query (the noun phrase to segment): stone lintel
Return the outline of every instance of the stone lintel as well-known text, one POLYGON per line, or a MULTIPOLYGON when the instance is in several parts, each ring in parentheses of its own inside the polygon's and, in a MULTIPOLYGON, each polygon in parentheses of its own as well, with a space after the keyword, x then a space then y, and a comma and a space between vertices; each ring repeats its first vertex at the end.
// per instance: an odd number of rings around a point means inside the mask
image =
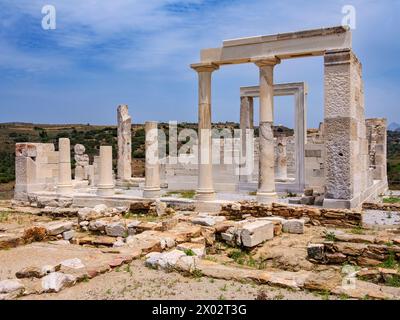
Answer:
MULTIPOLYGON (((275 84, 274 87, 274 96, 287 96, 294 95, 302 90, 304 91, 304 95, 308 93, 308 87, 306 83, 304 82, 300 82, 296 83, 289 83, 275 84)), ((259 97, 260 91, 260 90, 259 86, 249 86, 247 87, 241 87, 240 90, 240 96, 243 97, 259 97)))
POLYGON ((346 27, 336 27, 321 29, 310 30, 273 35, 244 38, 224 41, 223 46, 218 48, 211 48, 201 50, 200 58, 202 62, 214 63, 220 65, 247 63, 251 62, 252 59, 268 55, 271 56, 276 56, 282 59, 287 59, 311 56, 323 56, 328 50, 345 49, 352 48, 352 32, 346 27))
POLYGON ((297 31, 298 32, 290 32, 273 35, 264 35, 244 38, 232 39, 227 40, 223 41, 223 47, 229 47, 241 45, 258 44, 256 43, 274 42, 280 40, 300 39, 305 38, 316 37, 321 36, 336 35, 345 33, 349 31, 349 28, 345 26, 337 26, 333 27, 323 28, 318 29, 297 31))
POLYGON ((324 58, 324 65, 327 66, 344 64, 348 64, 352 63, 359 64, 361 67, 361 64, 354 52, 350 49, 344 49, 340 50, 330 50, 325 53, 324 58))

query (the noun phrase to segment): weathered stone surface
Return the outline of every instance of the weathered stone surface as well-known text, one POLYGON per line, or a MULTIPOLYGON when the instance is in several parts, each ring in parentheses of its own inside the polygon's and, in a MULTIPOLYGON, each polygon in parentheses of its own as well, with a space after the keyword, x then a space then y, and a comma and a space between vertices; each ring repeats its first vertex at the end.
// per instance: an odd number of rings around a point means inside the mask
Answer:
POLYGON ((292 220, 287 220, 287 221, 283 223, 283 232, 287 233, 298 234, 303 234, 304 232, 304 220, 296 219, 290 219, 292 220))
POLYGON ((76 283, 76 279, 73 275, 66 274, 59 272, 54 272, 42 278, 42 283, 41 281, 42 287, 44 292, 58 292, 62 290, 64 288, 72 285, 76 283))
POLYGON ((224 221, 226 219, 225 217, 217 216, 199 216, 192 219, 192 223, 204 226, 214 226, 216 223, 224 221))
POLYGON ((164 253, 159 254, 155 253, 150 253, 147 257, 146 261, 146 265, 156 268, 159 267, 163 269, 170 269, 174 268, 177 262, 181 257, 186 256, 186 255, 183 251, 179 250, 172 250, 172 251, 164 253))
POLYGON ((362 235, 339 233, 335 233, 335 238, 339 241, 345 242, 362 243, 371 243, 371 244, 375 242, 375 237, 371 235, 362 235))
POLYGON ((310 243, 309 245, 308 243, 307 250, 308 258, 314 260, 319 261, 323 261, 325 257, 325 255, 324 248, 325 248, 324 244, 314 244, 310 243))
POLYGON ((62 221, 60 222, 52 222, 48 223, 45 225, 44 226, 46 229, 48 234, 51 235, 58 235, 63 233, 63 232, 71 230, 73 226, 73 222, 66 221, 62 221))
POLYGON ((70 240, 74 237, 75 233, 75 231, 74 230, 71 230, 63 232, 63 239, 66 240, 70 240))
POLYGON ((304 283, 304 288, 309 290, 330 291, 336 287, 342 282, 342 278, 339 273, 334 271, 329 270, 327 271, 323 271, 316 273, 311 273, 306 279, 304 283))
POLYGON ((161 247, 161 241, 160 239, 161 237, 158 232, 152 231, 146 231, 142 233, 137 235, 127 237, 126 242, 127 245, 132 248, 141 249, 144 253, 155 252, 159 252, 162 250, 161 247))
POLYGON ((336 251, 340 252, 346 255, 354 256, 358 256, 362 254, 363 252, 367 247, 365 244, 355 243, 334 243, 334 245, 333 245, 336 251))
POLYGON ((326 262, 329 264, 341 264, 347 261, 347 256, 341 253, 337 252, 335 253, 326 253, 326 262))
POLYGON ((168 248, 172 248, 175 247, 175 243, 176 244, 174 239, 170 237, 163 237, 160 241, 161 249, 163 250, 168 248))
POLYGON ((26 267, 16 273, 16 277, 19 279, 28 278, 40 278, 44 276, 45 274, 42 269, 35 267, 26 267))
POLYGON ((23 291, 24 289, 24 287, 22 283, 18 280, 3 280, 1 281, 0 282, 0 294, 7 294, 12 293, 18 291, 23 291))
POLYGON ((60 263, 61 267, 65 267, 73 269, 80 269, 85 267, 85 266, 80 259, 76 258, 72 258, 74 259, 69 259, 65 260, 60 263))
POLYGON ((185 253, 189 251, 193 252, 193 254, 201 258, 205 256, 206 253, 205 246, 201 244, 198 244, 190 242, 191 243, 183 243, 178 245, 177 248, 177 249, 185 252, 185 253))
POLYGON ((333 293, 340 295, 344 294, 352 298, 359 299, 365 299, 365 298, 382 300, 387 299, 398 299, 400 296, 400 288, 392 288, 384 286, 377 285, 367 281, 355 280, 354 285, 352 286, 339 286, 333 289, 333 293))
POLYGON ((105 219, 100 219, 98 220, 93 220, 89 222, 89 227, 88 225, 89 230, 94 231, 105 232, 105 229, 109 221, 105 219))
POLYGON ((315 201, 315 197, 313 196, 305 196, 300 199, 300 204, 307 205, 314 205, 315 201))
POLYGON ((241 230, 240 235, 242 245, 246 247, 253 247, 264 242, 265 241, 273 239, 274 235, 274 226, 272 222, 268 221, 255 221, 253 222, 246 223, 241 226, 241 230))
POLYGON ((126 237, 127 235, 127 228, 124 222, 122 221, 118 221, 106 225, 105 230, 105 231, 108 236, 119 237, 126 237))

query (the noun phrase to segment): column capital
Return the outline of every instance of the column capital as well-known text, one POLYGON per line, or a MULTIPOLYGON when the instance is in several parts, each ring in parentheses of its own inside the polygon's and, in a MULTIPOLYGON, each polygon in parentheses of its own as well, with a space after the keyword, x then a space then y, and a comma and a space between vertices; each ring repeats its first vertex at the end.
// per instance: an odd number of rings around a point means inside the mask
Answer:
POLYGON ((191 64, 190 67, 196 71, 199 72, 212 72, 219 69, 219 67, 218 65, 211 62, 209 63, 201 63, 191 64))
POLYGON ((276 64, 280 64, 281 60, 277 57, 267 57, 265 58, 257 58, 250 60, 253 62, 259 67, 268 66, 275 66, 276 64))

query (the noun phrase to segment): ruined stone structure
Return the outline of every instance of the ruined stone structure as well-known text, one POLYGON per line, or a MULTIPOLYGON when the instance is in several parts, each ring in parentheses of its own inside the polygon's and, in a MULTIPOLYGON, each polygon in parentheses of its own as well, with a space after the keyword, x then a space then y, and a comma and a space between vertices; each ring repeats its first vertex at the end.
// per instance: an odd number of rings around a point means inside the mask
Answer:
POLYGON ((74 153, 75 153, 74 157, 76 165, 75 166, 75 180, 80 181, 84 180, 88 180, 89 176, 89 157, 85 152, 85 147, 81 144, 76 144, 74 148, 74 153))
POLYGON ((132 175, 132 142, 131 127, 132 121, 130 116, 128 112, 128 105, 120 105, 117 110, 118 116, 118 127, 117 131, 118 135, 118 170, 117 177, 118 181, 122 184, 130 182, 132 175))
POLYGON ((158 198, 161 193, 161 185, 172 190, 196 189, 196 199, 199 204, 215 204, 215 192, 245 192, 257 190, 257 199, 261 204, 276 201, 278 192, 288 192, 303 193, 306 187, 324 195, 323 206, 337 208, 353 208, 368 200, 372 200, 387 189, 386 162, 386 121, 382 119, 364 119, 364 94, 360 63, 351 49, 351 31, 343 27, 328 28, 268 36, 263 36, 223 41, 223 47, 201 50, 201 62, 190 66, 198 73, 199 85, 199 131, 197 143, 193 147, 199 164, 191 164, 192 155, 187 155, 188 163, 176 162, 176 132, 170 135, 170 151, 173 155, 163 164, 165 154, 159 150, 157 122, 146 122, 146 148, 145 181, 133 181, 131 167, 131 119, 126 105, 118 106, 118 173, 114 178, 112 147, 100 146, 100 153, 91 165, 82 145, 75 146, 75 179, 72 181, 70 141, 65 138, 59 140, 59 151, 55 151, 54 145, 26 143, 16 145, 16 199, 25 200, 32 194, 50 192, 55 197, 72 197, 76 203, 103 201, 118 203, 137 197, 158 198), (259 69, 259 86, 241 88, 240 123, 242 137, 211 137, 211 83, 212 73, 224 65, 253 62, 259 69), (306 130, 307 86, 303 83, 273 84, 274 65, 299 56, 324 56, 325 118, 319 129, 306 130), (280 136, 273 133, 274 117, 273 97, 292 94, 295 98, 295 121, 294 136, 280 136), (253 98, 259 98, 259 137, 243 134, 254 128, 253 98), (250 154, 254 154, 254 163, 246 164, 224 162, 225 157, 244 159, 250 154), (215 145, 222 145, 218 153, 211 152, 215 145), (119 188, 132 190, 115 190, 119 188))
MULTIPOLYGON (((260 77, 260 144, 259 173, 257 197, 260 202, 270 202, 276 198, 275 177, 273 156, 273 137, 272 133, 273 115, 273 67, 284 59, 308 56, 324 56, 325 112, 324 126, 325 142, 325 195, 324 206, 350 208, 357 207, 365 200, 375 196, 387 188, 387 183, 381 180, 374 182, 369 170, 368 147, 364 114, 364 97, 360 63, 352 50, 351 31, 344 27, 329 28, 266 36, 262 36, 223 41, 223 47, 201 50, 201 62, 190 66, 199 74, 199 134, 200 140, 199 159, 211 158, 211 137, 209 132, 211 128, 211 74, 222 66, 243 63, 254 63, 259 67, 260 77)), ((214 192, 211 161, 205 163, 200 161, 197 195, 199 199, 208 200, 214 199, 214 192)))
MULTIPOLYGON (((295 176, 295 181, 290 185, 286 183, 283 187, 276 187, 281 190, 284 186, 286 190, 294 192, 303 192, 305 185, 305 147, 307 140, 307 129, 306 120, 307 104, 308 86, 303 82, 298 83, 273 84, 273 96, 294 96, 295 106, 294 104, 295 116, 295 136, 295 155, 294 160, 296 165, 295 176)), ((254 115, 253 100, 260 97, 260 86, 253 86, 251 87, 244 87, 240 88, 241 102, 240 124, 243 131, 247 129, 252 129, 254 126, 253 113, 254 115)), ((245 150, 247 144, 245 139, 243 139, 242 150, 245 150)), ((248 177, 244 180, 250 181, 254 179, 248 177)))

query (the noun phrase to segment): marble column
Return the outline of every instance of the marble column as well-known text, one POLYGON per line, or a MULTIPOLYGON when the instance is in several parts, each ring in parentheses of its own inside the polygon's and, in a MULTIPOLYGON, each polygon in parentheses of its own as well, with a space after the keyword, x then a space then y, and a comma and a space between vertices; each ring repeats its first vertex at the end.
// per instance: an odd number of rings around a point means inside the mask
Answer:
POLYGON ((130 181, 132 174, 132 143, 131 128, 132 122, 127 105, 120 105, 117 110, 118 126, 118 131, 117 129, 118 137, 118 168, 117 176, 118 180, 122 182, 126 181, 130 181))
POLYGON ((240 177, 240 181, 246 182, 250 182, 252 177, 251 173, 247 172, 247 161, 254 161, 254 157, 249 157, 247 160, 247 156, 246 152, 248 143, 251 143, 251 141, 248 141, 247 130, 254 130, 254 101, 253 97, 243 96, 245 97, 241 97, 240 114, 241 143, 241 159, 240 164, 241 170, 240 177))
POLYGON ((198 162, 198 187, 196 191, 196 199, 203 201, 210 201, 215 199, 215 193, 213 183, 212 147, 211 124, 211 80, 212 72, 218 69, 217 65, 210 63, 205 64, 196 64, 191 66, 198 74, 198 151, 199 157, 198 162))
POLYGON ((59 166, 58 179, 57 192, 60 194, 67 194, 73 192, 72 180, 71 167, 71 161, 70 140, 67 138, 59 138, 59 153, 58 151, 59 158, 59 166))
POLYGON ((287 140, 286 136, 282 135, 281 135, 277 137, 277 161, 276 180, 279 181, 286 181, 288 177, 287 176, 287 140))
POLYGON ((148 198, 156 198, 160 196, 160 164, 159 160, 158 139, 158 131, 157 127, 158 123, 153 121, 149 121, 145 123, 146 140, 145 143, 145 184, 143 192, 143 197, 148 198))
POLYGON ((260 93, 259 140, 260 151, 259 154, 259 178, 257 196, 257 201, 261 203, 270 203, 276 199, 277 195, 275 190, 274 153, 274 138, 273 133, 274 111, 274 95, 273 76, 274 66, 280 62, 278 58, 273 58, 269 59, 265 59, 254 62, 259 67, 260 75, 260 93))
POLYGON ((98 195, 103 196, 110 196, 114 194, 113 168, 112 163, 112 146, 100 146, 100 163, 99 178, 99 182, 97 192, 98 195))

